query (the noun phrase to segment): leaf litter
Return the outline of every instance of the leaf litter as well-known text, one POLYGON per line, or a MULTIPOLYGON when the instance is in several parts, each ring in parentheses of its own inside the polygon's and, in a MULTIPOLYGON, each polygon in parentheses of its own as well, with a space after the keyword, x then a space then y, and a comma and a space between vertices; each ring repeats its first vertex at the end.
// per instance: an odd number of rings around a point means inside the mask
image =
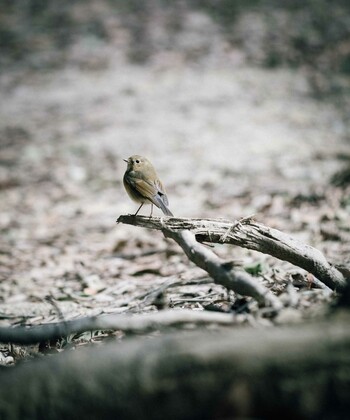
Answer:
MULTIPOLYGON (((331 105, 315 101, 305 93, 306 82, 302 73, 288 69, 268 70, 254 68, 239 60, 232 65, 234 58, 212 53, 202 68, 181 61, 171 66, 161 54, 142 66, 136 66, 116 55, 111 57, 107 64, 92 69, 69 61, 62 69, 18 71, 1 75, 0 138, 0 326, 32 325, 100 314, 132 314, 159 311, 165 308, 184 308, 230 312, 235 316, 236 324, 269 327, 279 323, 300 322, 310 317, 323 315, 336 297, 325 290, 316 289, 309 274, 298 268, 269 256, 231 246, 214 245, 213 249, 223 259, 237 262, 280 297, 287 307, 275 320, 266 308, 261 308, 251 299, 236 295, 213 283, 206 274, 188 261, 178 246, 161 234, 114 223, 120 214, 133 213, 136 209, 123 190, 122 179, 125 165, 122 159, 136 153, 148 156, 157 168, 167 189, 171 210, 180 217, 221 217, 233 220, 252 214, 266 225, 277 228, 321 250, 332 263, 339 264, 346 272, 350 264, 350 188, 329 181, 340 166, 338 156, 344 153, 346 128, 331 105)), ((0 350, 0 364, 10 365, 21 359, 111 339, 122 340, 128 335, 120 331, 97 331, 64 338, 59 342, 27 347, 3 345, 0 350)))

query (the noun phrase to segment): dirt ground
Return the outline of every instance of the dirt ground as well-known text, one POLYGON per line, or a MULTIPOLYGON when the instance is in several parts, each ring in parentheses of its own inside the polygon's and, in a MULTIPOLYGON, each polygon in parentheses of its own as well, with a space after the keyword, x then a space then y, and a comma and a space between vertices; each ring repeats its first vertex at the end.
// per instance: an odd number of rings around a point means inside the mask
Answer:
MULTIPOLYGON (((0 311, 1 325, 35 324, 85 315, 150 311, 157 310, 153 302, 144 304, 144 295, 170 279, 187 283, 172 287, 165 293, 163 306, 191 308, 201 310, 208 302, 228 311, 237 298, 222 288, 211 284, 189 284, 193 280, 206 278, 206 274, 189 262, 178 247, 159 233, 116 224, 119 215, 136 211, 136 204, 130 201, 123 188, 122 177, 126 166, 122 159, 136 153, 147 156, 154 164, 167 189, 171 210, 178 217, 224 217, 232 220, 253 214, 258 221, 291 234, 323 251, 330 261, 344 264, 349 261, 350 241, 350 223, 348 191, 330 185, 330 178, 342 165, 338 157, 349 148, 344 139, 347 129, 333 105, 313 100, 302 71, 284 69, 266 70, 248 66, 239 50, 217 49, 199 62, 188 62, 176 53, 160 54, 144 65, 132 64, 111 46, 103 46, 108 62, 100 66, 86 65, 87 59, 101 49, 79 45, 71 49, 72 59, 58 69, 34 70, 25 69, 3 72, 0 77, 0 311)), ((213 250, 223 257, 241 261, 243 265, 257 270, 256 282, 261 281, 281 296, 290 286, 301 296, 293 309, 296 320, 318 311, 331 298, 321 291, 300 286, 298 279, 308 276, 302 270, 267 256, 234 247, 216 245, 213 250)), ((250 299, 251 311, 241 313, 243 322, 259 325, 273 325, 272 321, 262 319, 250 299)), ((141 214, 148 214, 150 208, 144 208, 141 214)))

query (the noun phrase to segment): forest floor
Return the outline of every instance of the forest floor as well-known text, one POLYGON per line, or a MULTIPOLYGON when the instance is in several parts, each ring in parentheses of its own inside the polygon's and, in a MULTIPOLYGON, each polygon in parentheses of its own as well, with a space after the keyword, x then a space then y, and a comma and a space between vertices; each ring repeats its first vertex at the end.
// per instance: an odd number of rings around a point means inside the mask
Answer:
MULTIPOLYGON (((201 309, 210 303, 223 310, 237 310, 237 298, 220 286, 196 281, 207 278, 206 274, 188 261, 179 247, 160 233, 115 223, 119 215, 136 212, 136 207, 123 190, 122 177, 126 166, 122 159, 134 154, 146 155, 153 162, 167 190, 172 212, 177 216, 235 219, 254 214, 256 220, 281 230, 321 250, 331 262, 346 264, 350 250, 350 232, 349 191, 330 185, 330 178, 343 165, 339 157, 346 152, 345 125, 333 105, 313 100, 306 78, 302 72, 288 69, 268 70, 249 66, 239 50, 209 55, 199 63, 182 60, 181 54, 160 55, 144 65, 131 64, 109 46, 105 51, 110 60, 102 66, 89 65, 90 50, 75 46, 71 59, 58 69, 33 70, 21 68, 1 73, 0 81, 0 325, 29 325, 104 313, 138 313, 158 310, 152 301, 143 305, 145 295, 171 279, 178 282, 164 292, 163 307, 201 309)), ((262 282, 280 296, 295 290, 299 297, 292 310, 294 321, 303 319, 323 309, 332 298, 323 291, 304 286, 307 273, 289 264, 261 254, 226 245, 217 245, 212 249, 224 258, 236 260, 255 273, 257 282, 262 282)), ((265 320, 249 298, 239 316, 242 323, 271 326, 284 320, 265 320)), ((76 343, 87 341, 82 335, 73 338, 76 343)), ((2 346, 3 354, 9 355, 7 346, 2 346)), ((141 214, 148 214, 149 208, 145 207, 141 214)))

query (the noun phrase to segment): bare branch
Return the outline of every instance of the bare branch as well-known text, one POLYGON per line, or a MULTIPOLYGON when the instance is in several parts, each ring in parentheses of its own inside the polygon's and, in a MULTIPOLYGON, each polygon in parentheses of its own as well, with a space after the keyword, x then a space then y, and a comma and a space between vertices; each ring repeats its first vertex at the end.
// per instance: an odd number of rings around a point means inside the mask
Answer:
POLYGON ((214 253, 209 249, 197 241, 194 234, 185 228, 173 230, 168 226, 168 220, 175 220, 173 219, 160 219, 129 216, 120 216, 118 222, 126 223, 140 226, 151 227, 162 230, 165 236, 173 239, 181 246, 188 258, 198 266, 209 273, 215 283, 219 284, 239 294, 253 297, 259 302, 278 310, 283 306, 279 299, 270 291, 261 284, 257 283, 250 275, 243 270, 233 269, 232 266, 223 261, 214 253), (148 219, 151 225, 146 224, 148 219))
POLYGON ((221 261, 219 257, 212 251, 196 241, 195 235, 191 232, 187 230, 175 232, 165 230, 165 235, 172 238, 182 247, 188 258, 198 266, 209 273, 215 282, 239 294, 253 297, 259 302, 275 308, 276 310, 281 309, 282 305, 278 298, 270 291, 261 284, 257 283, 251 276, 243 270, 238 269, 234 269, 226 263, 221 261))
POLYGON ((224 325, 231 325, 235 322, 232 314, 214 312, 187 310, 163 310, 165 311, 135 315, 108 315, 96 317, 86 317, 74 320, 62 322, 45 324, 31 327, 0 327, 0 342, 5 343, 12 343, 26 345, 45 341, 58 339, 69 335, 73 333, 82 333, 86 331, 107 330, 119 330, 131 332, 144 332, 152 330, 160 330, 170 327, 180 326, 188 324, 205 325, 211 324, 224 325))
POLYGON ((276 229, 270 228, 249 218, 244 219, 234 222, 225 220, 209 219, 165 218, 149 218, 141 216, 136 217, 125 215, 119 217, 118 222, 153 229, 176 232, 186 230, 191 231, 200 242, 224 243, 235 245, 268 254, 282 260, 287 261, 313 274, 316 278, 316 283, 322 287, 322 282, 332 289, 341 289, 345 287, 346 281, 341 272, 331 265, 320 251, 308 245, 302 243, 276 229))

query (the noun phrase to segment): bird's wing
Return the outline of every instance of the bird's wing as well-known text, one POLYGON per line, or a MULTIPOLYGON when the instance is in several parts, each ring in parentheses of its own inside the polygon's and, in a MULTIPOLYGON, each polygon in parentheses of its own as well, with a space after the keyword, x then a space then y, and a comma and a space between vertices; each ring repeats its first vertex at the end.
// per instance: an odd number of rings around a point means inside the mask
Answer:
POLYGON ((168 205, 168 199, 165 193, 165 190, 162 184, 158 179, 153 183, 148 182, 141 177, 133 176, 131 177, 126 175, 125 178, 126 182, 141 196, 149 200, 155 205, 160 208, 168 205))
POLYGON ((155 197, 157 196, 158 191, 156 187, 152 184, 148 182, 141 178, 135 177, 136 176, 131 177, 126 175, 125 180, 135 192, 136 194, 145 199, 147 199, 157 206, 160 207, 156 199, 155 201, 155 197))
POLYGON ((164 186, 163 185, 160 180, 157 179, 155 183, 159 194, 161 197, 165 205, 168 206, 169 203, 168 200, 165 190, 164 186))
POLYGON ((152 201, 153 201, 152 198, 156 195, 158 191, 156 187, 152 184, 142 179, 133 179, 132 181, 134 184, 134 186, 139 193, 144 197, 152 201))

